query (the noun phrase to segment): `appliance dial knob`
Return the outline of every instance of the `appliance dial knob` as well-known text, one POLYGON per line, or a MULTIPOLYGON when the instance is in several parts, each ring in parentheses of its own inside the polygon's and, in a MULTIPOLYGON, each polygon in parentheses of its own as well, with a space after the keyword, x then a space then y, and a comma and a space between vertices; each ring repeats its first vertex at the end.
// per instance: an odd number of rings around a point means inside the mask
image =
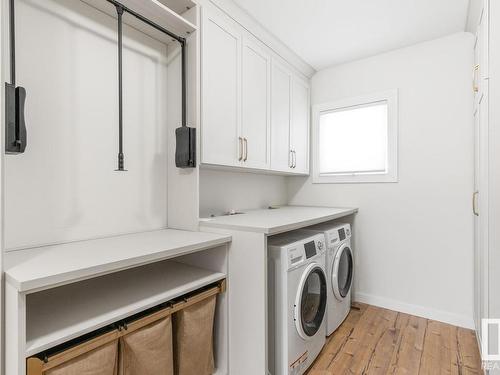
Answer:
POLYGON ((319 241, 318 244, 318 248, 319 250, 323 250, 324 244, 323 246, 323 242, 319 241))

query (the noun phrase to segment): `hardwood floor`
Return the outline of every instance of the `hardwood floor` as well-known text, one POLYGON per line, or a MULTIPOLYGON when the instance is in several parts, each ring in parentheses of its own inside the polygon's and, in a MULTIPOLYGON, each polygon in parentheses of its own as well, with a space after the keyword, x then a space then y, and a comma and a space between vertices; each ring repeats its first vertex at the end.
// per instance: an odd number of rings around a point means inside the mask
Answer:
POLYGON ((463 375, 482 374, 479 352, 474 331, 389 310, 363 304, 356 303, 345 321, 339 329, 327 339, 327 344, 307 374, 312 375, 377 374, 419 374, 423 375, 452 374, 463 375))

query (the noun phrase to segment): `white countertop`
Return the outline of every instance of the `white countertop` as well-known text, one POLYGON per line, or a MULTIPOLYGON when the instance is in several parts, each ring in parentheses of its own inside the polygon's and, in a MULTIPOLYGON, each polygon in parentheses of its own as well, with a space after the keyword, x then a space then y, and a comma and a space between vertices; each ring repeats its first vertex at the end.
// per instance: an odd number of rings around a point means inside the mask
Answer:
POLYGON ((231 241, 231 236, 208 233, 165 229, 156 231, 146 232, 86 241, 81 241, 58 245, 40 247, 6 253, 4 259, 5 265, 6 281, 20 292, 28 293, 95 277, 106 274, 163 260, 222 245, 231 241))
POLYGON ((327 221, 333 220, 353 214, 357 212, 358 208, 340 208, 318 207, 292 206, 284 206, 276 209, 263 209, 246 211, 242 214, 215 217, 213 218, 200 219, 200 228, 218 228, 234 230, 256 232, 271 235, 301 228, 327 221))

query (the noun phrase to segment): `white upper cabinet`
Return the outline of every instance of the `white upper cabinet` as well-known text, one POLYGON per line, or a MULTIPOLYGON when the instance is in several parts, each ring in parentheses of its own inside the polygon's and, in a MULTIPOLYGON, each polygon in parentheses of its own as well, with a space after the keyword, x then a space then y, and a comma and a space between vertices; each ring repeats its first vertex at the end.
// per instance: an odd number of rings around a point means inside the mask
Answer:
POLYGON ((202 42, 202 116, 203 122, 201 131, 202 137, 202 163, 232 166, 238 165, 238 156, 241 152, 238 143, 238 133, 240 117, 241 57, 241 35, 236 23, 230 19, 206 7, 204 11, 202 42))
POLYGON ((297 74, 290 65, 280 59, 273 51, 225 13, 212 6, 208 5, 203 7, 202 32, 202 87, 201 160, 202 164, 295 174, 309 174, 309 84, 297 74))
POLYGON ((276 171, 291 172, 292 168, 292 158, 290 144, 290 125, 291 105, 290 101, 291 83, 291 72, 273 58, 272 66, 271 91, 271 138, 272 142, 271 149, 271 168, 276 171))
POLYGON ((243 38, 242 79, 242 116, 240 136, 243 145, 242 160, 243 166, 266 169, 270 168, 270 57, 265 48, 260 42, 248 36, 243 38))
POLYGON ((310 92, 308 83, 295 75, 279 62, 273 59, 271 79, 271 137, 272 141, 271 150, 271 169, 278 171, 299 174, 309 174, 309 142, 310 92))
POLYGON ((292 78, 291 101, 290 141, 290 145, 292 160, 292 168, 296 173, 309 174, 309 132, 310 126, 309 122, 310 114, 310 101, 309 103, 310 94, 309 85, 298 78, 292 78))

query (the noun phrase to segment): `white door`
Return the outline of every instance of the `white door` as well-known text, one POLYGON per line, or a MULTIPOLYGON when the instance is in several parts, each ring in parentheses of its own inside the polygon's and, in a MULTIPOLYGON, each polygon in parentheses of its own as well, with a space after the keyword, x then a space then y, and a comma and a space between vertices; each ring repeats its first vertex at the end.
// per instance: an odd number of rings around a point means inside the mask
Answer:
POLYGON ((243 39, 242 78, 242 118, 240 135, 243 149, 242 156, 242 166, 254 168, 269 169, 270 163, 270 57, 265 48, 262 44, 253 38, 248 36, 243 39))
POLYGON ((473 203, 474 223, 475 297, 475 314, 476 328, 481 338, 482 337, 481 326, 481 319, 489 318, 489 288, 488 229, 488 160, 487 154, 488 146, 488 129, 487 114, 488 96, 484 93, 479 100, 474 119, 475 132, 474 143, 475 148, 474 155, 475 163, 473 203))
POLYGON ((272 61, 271 86, 271 169, 279 171, 291 172, 290 127, 290 104, 291 76, 290 72, 282 65, 274 59, 272 61))
POLYGON ((489 110, 488 52, 488 14, 486 6, 481 14, 481 21, 478 27, 475 49, 475 61, 474 78, 475 96, 474 105, 475 109, 474 116, 474 186, 473 199, 474 229, 474 320, 479 337, 483 337, 481 326, 481 320, 489 317, 489 262, 488 229, 489 223, 488 190, 489 156, 488 158, 489 128, 488 114, 489 110))
POLYGON ((479 187, 479 179, 478 175, 479 167, 479 118, 480 116, 477 108, 474 114, 474 171, 475 169, 474 178, 474 190, 472 200, 474 219, 474 312, 475 328, 481 338, 481 259, 479 241, 479 213, 478 209, 479 187))
POLYGON ((309 107, 309 85, 298 78, 292 79, 291 102, 291 128, 290 126, 291 149, 293 158, 292 163, 292 168, 294 173, 309 174, 309 134, 310 130, 309 121, 310 114, 309 107))
POLYGON ((240 87, 241 37, 240 30, 230 18, 212 8, 204 8, 202 43, 203 52, 202 57, 202 163, 232 166, 238 165, 238 158, 241 153, 238 140, 238 133, 240 118, 240 87))

